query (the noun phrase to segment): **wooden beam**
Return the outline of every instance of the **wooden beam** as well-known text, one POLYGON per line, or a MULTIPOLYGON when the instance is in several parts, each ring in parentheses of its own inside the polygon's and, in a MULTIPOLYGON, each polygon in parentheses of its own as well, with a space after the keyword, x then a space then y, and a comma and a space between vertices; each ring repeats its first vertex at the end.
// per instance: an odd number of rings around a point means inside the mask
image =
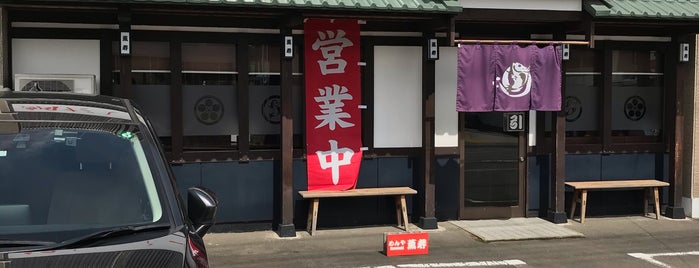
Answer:
POLYGON ((113 30, 102 30, 100 38, 100 77, 99 90, 100 94, 105 95, 113 96, 113 82, 112 84, 114 66, 113 43, 115 40, 115 34, 113 30))
POLYGON ((589 48, 595 48, 595 23, 591 21, 591 18, 589 18, 585 21, 587 25, 586 34, 586 38, 589 42, 589 48))
MULTIPOLYGON (((303 28, 304 20, 304 18, 298 14, 288 14, 283 16, 281 20, 281 24, 282 32, 286 32, 285 28, 286 29, 288 29, 303 28)), ((289 35, 291 34, 289 31, 289 35)))
POLYGON ((456 21, 482 21, 505 22, 537 22, 541 23, 560 22, 577 22, 583 19, 583 13, 576 11, 555 11, 533 10, 521 10, 489 9, 464 9, 463 12, 456 16, 456 21))
POLYGON ((171 85, 170 83, 170 111, 171 133, 171 161, 181 161, 183 149, 183 111, 182 107, 183 103, 183 92, 182 69, 182 43, 177 36, 176 38, 170 42, 171 85))
MULTIPOLYGON (((238 86, 237 95, 238 115, 239 131, 237 141, 239 161, 245 162, 249 161, 249 119, 249 70, 248 59, 243 60, 237 60, 238 78, 237 84, 238 86)), ((239 58, 248 56, 248 50, 249 40, 243 36, 236 45, 236 54, 239 58)))
POLYGON ((455 190, 458 194, 458 218, 461 219, 465 218, 465 188, 466 180, 465 176, 466 148, 465 144, 466 142, 466 134, 465 130, 466 126, 466 112, 458 112, 458 140, 459 162, 459 187, 455 190))
MULTIPOLYGON (((550 188, 551 192, 551 201, 548 213, 548 220, 555 223, 564 223, 568 221, 565 212, 565 123, 565 111, 563 110, 554 113, 553 122, 553 134, 554 150, 552 156, 552 172, 550 188)), ((565 79, 561 79, 561 95, 563 96, 562 100, 565 99, 565 79)), ((565 64, 563 64, 561 70, 561 75, 564 76, 566 69, 565 64)), ((564 38, 563 34, 560 33, 553 38, 560 39, 564 38)))
POLYGON ((565 111, 554 112, 553 122, 554 150, 552 157, 552 172, 550 188, 551 194, 551 201, 548 214, 548 219, 555 223, 565 223, 566 221, 564 203, 565 205, 565 120, 565 111))
POLYGON ((374 122, 374 103, 375 105, 374 96, 374 46, 372 40, 366 37, 361 37, 361 48, 360 46, 362 61, 367 64, 360 69, 361 75, 362 93, 363 104, 367 105, 366 109, 361 110, 362 120, 363 121, 362 125, 367 126, 373 126, 371 127, 362 127, 362 135, 363 145, 371 150, 363 153, 364 158, 368 157, 370 152, 375 153, 373 144, 374 138, 373 128, 374 122))
MULTIPOLYGON (((281 237, 295 237, 293 218, 294 207, 293 188, 293 96, 292 58, 285 58, 283 48, 280 55, 281 63, 281 86, 280 84, 281 97, 281 176, 278 178, 281 192, 279 194, 276 202, 281 202, 281 209, 279 217, 279 226, 277 226, 278 232, 281 237)), ((284 36, 292 36, 292 28, 282 28, 279 40, 280 47, 284 48, 284 36)), ((300 55, 293 55, 297 57, 300 55)))
MULTIPOLYGON (((116 96, 131 99, 133 99, 132 86, 132 76, 131 55, 122 55, 120 59, 120 83, 119 90, 115 94, 116 96)), ((131 32, 131 11, 125 8, 121 8, 123 9, 119 9, 118 15, 118 19, 119 27, 120 32, 131 32)))
POLYGON ((613 58, 612 48, 608 45, 603 45, 603 67, 602 69, 603 85, 600 103, 603 109, 598 118, 598 122, 602 122, 601 126, 602 144, 602 151, 609 151, 612 144, 612 124, 611 120, 612 116, 612 86, 613 82, 612 78, 613 58))
POLYGON ((485 44, 498 44, 496 43, 505 44, 513 43, 526 44, 558 44, 581 45, 589 45, 589 42, 585 41, 572 41, 550 40, 488 40, 466 39, 459 39, 454 41, 455 43, 464 44, 480 43, 485 44))
POLYGON ((12 84, 12 79, 10 71, 10 57, 9 52, 10 42, 9 33, 8 14, 7 7, 0 6, 0 87, 10 87, 12 84))
POLYGON ((435 77, 436 65, 434 60, 427 59, 429 53, 428 46, 429 48, 428 40, 436 35, 432 32, 427 32, 423 34, 425 38, 423 42, 422 90, 422 146, 423 150, 422 161, 423 172, 420 184, 420 195, 423 209, 420 213, 420 220, 419 224, 422 229, 437 229, 437 221, 435 217, 435 171, 433 166, 435 162, 435 143, 434 139, 435 135, 435 77))
POLYGON ((447 39, 449 42, 449 46, 453 47, 455 45, 456 33, 456 26, 455 19, 453 16, 449 18, 449 27, 447 33, 447 39))
POLYGON ((685 218, 684 210, 682 206, 683 182, 682 162, 683 144, 683 122, 684 118, 682 98, 683 97, 684 83, 685 76, 693 77, 693 74, 686 72, 692 68, 684 68, 688 63, 678 63, 679 53, 679 43, 677 37, 673 37, 673 42, 666 54, 665 61, 667 82, 666 89, 668 93, 667 97, 671 114, 669 133, 669 166, 670 170, 669 175, 669 181, 670 185, 668 203, 665 214, 668 217, 675 219, 681 219, 685 218))

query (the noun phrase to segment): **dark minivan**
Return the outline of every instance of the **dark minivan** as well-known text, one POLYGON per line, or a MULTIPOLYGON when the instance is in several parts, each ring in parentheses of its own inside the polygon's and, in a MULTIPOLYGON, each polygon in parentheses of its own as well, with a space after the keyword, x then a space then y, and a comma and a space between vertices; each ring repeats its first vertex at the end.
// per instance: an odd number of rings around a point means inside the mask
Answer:
POLYGON ((175 180, 150 123, 128 100, 113 97, 54 93, 0 92, 0 267, 208 267, 208 261, 202 237, 213 223, 217 204, 215 196, 205 189, 191 187, 188 191, 186 202, 179 197, 175 180))

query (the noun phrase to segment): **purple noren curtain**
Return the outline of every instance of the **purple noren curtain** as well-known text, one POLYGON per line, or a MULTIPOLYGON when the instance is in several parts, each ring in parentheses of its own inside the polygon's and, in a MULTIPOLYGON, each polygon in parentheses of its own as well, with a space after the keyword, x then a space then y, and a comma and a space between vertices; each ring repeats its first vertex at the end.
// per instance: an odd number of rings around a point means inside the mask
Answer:
POLYGON ((528 110, 557 111, 561 109, 561 57, 560 48, 552 45, 540 48, 535 45, 520 46, 516 44, 504 45, 479 45, 461 45, 458 50, 457 111, 464 112, 507 111, 524 111, 528 110))

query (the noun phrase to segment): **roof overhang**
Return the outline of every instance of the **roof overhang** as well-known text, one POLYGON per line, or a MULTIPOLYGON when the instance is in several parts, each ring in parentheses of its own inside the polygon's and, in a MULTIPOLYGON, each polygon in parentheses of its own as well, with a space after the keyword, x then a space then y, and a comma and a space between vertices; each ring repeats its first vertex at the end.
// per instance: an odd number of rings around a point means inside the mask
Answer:
POLYGON ((699 20, 699 0, 600 0, 585 0, 582 8, 594 18, 629 19, 666 20, 699 20))
POLYGON ((5 0, 0 3, 21 4, 21 5, 36 4, 54 5, 58 4, 65 5, 69 4, 103 6, 122 6, 127 5, 131 7, 152 6, 159 6, 164 8, 183 7, 193 7, 212 8, 210 7, 275 9, 288 10, 319 10, 353 12, 375 12, 408 13, 449 14, 456 14, 461 12, 462 8, 458 0, 333 0, 49 0, 31 1, 5 0))

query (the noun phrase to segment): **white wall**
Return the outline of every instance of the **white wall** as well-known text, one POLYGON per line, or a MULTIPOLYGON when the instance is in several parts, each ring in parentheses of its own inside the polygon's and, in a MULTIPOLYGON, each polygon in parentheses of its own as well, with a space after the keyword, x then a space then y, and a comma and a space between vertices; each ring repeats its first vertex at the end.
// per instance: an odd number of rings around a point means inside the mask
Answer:
POLYGON ((525 1, 519 0, 460 0, 462 7, 467 8, 498 9, 511 9, 534 10, 572 11, 582 11, 582 0, 529 0, 525 1))
POLYGON ((699 198, 691 198, 683 197, 682 200, 682 205, 684 209, 685 213, 685 216, 689 218, 699 218, 699 198))
POLYGON ((95 87, 98 88, 100 77, 100 45, 99 40, 77 40, 55 39, 12 39, 12 69, 13 74, 90 74, 95 75, 96 81, 95 87))
POLYGON ((435 147, 458 147, 458 112, 456 112, 457 65, 457 47, 440 47, 440 59, 436 62, 435 93, 435 147))
POLYGON ((422 147, 422 48, 418 47, 396 46, 376 46, 374 52, 374 148, 422 147))

